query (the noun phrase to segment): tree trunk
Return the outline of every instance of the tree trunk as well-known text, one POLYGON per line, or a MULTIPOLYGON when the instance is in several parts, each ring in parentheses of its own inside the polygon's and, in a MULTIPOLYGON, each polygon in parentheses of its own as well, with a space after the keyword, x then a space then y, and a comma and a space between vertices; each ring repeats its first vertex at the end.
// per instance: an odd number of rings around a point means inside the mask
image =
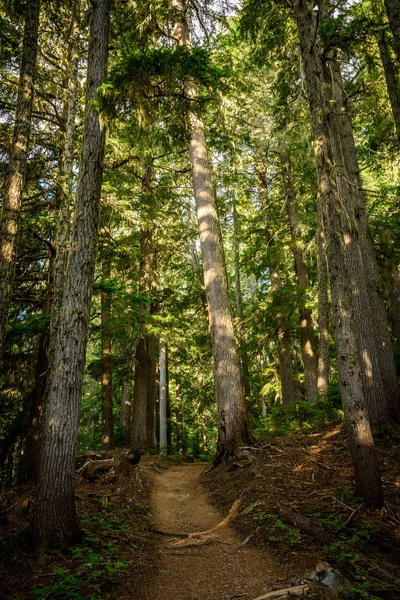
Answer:
POLYGON ((394 47, 398 62, 400 63, 400 5, 398 0, 384 0, 384 2, 389 22, 391 30, 393 35, 394 47))
POLYGON ((36 496, 32 525, 33 538, 40 549, 44 550, 47 544, 63 543, 78 529, 78 519, 74 499, 75 459, 84 368, 96 255, 96 250, 104 152, 105 128, 100 125, 100 118, 93 105, 96 90, 104 82, 107 66, 111 0, 98 0, 93 2, 88 57, 85 115, 79 179, 76 196, 75 215, 70 254, 67 269, 64 294, 57 331, 53 368, 50 374, 49 391, 44 419, 36 496))
POLYGON ((318 373, 318 397, 325 397, 329 388, 330 368, 329 339, 329 311, 328 288, 328 273, 326 261, 326 252, 325 237, 321 202, 318 198, 317 248, 318 278, 318 322, 319 336, 318 373))
POLYGON ((131 381, 131 374, 129 373, 124 377, 122 385, 121 398, 121 402, 120 421, 122 437, 123 441, 123 445, 127 445, 129 438, 129 426, 131 418, 131 392, 132 388, 131 381))
POLYGON ((44 334, 40 338, 32 403, 29 420, 28 432, 25 443, 24 452, 19 467, 19 477, 21 481, 29 479, 36 481, 39 452, 41 419, 43 414, 46 399, 48 374, 52 367, 51 360, 54 355, 54 345, 55 334, 63 293, 70 228, 70 208, 73 179, 74 140, 76 111, 76 96, 79 54, 77 45, 80 31, 79 24, 80 2, 75 0, 72 10, 72 21, 71 25, 67 60, 68 72, 67 84, 68 90, 64 103, 63 113, 66 119, 65 140, 64 152, 59 159, 61 175, 57 177, 56 194, 56 203, 58 208, 57 231, 49 264, 49 283, 43 306, 43 314, 51 314, 50 331, 44 334))
MULTIPOLYGON (((192 80, 186 79, 184 86, 185 95, 189 104, 186 114, 189 138, 189 150, 197 214, 207 302, 212 347, 213 365, 218 406, 218 437, 215 464, 235 453, 237 447, 249 439, 249 429, 246 404, 242 386, 239 361, 234 334, 226 271, 223 245, 208 155, 203 121, 200 108, 196 102, 198 95, 196 86, 192 80)), ((176 17, 173 36, 178 45, 191 49, 188 27, 183 0, 171 0, 176 17)))
POLYGON ((308 91, 310 111, 315 147, 315 153, 324 226, 327 259, 332 299, 332 307, 337 353, 337 363, 340 386, 348 433, 349 442, 355 473, 356 493, 362 497, 367 505, 380 508, 384 502, 379 468, 366 407, 362 378, 362 370, 358 350, 357 325, 354 313, 352 292, 352 275, 348 263, 352 256, 348 251, 348 246, 358 244, 352 224, 352 215, 345 210, 336 185, 336 166, 333 160, 327 121, 329 97, 326 98, 323 61, 315 41, 317 37, 317 22, 313 0, 294 0, 293 7, 300 40, 300 45, 308 91))
MULTIPOLYGON (((130 441, 132 447, 143 447, 154 444, 154 435, 155 383, 156 355, 156 339, 147 333, 145 320, 148 315, 156 309, 152 300, 155 292, 156 284, 155 274, 156 268, 156 263, 153 231, 144 223, 141 233, 140 250, 141 254, 139 280, 139 293, 148 296, 148 301, 140 303, 139 312, 142 323, 140 329, 140 334, 135 353, 135 370, 130 441)), ((152 174, 150 164, 143 167, 142 186, 143 197, 147 199, 146 202, 151 202, 151 182, 152 174)), ((151 211, 148 205, 144 211, 144 221, 149 220, 151 211)))
POLYGON ((9 166, 5 187, 0 224, 0 369, 2 364, 7 324, 13 289, 18 233, 21 213, 22 199, 26 169, 30 135, 36 63, 40 4, 40 0, 30 0, 26 5, 26 11, 21 64, 15 116, 14 132, 9 166))
POLYGON ((167 438, 167 352, 165 343, 163 341, 160 346, 159 369, 159 392, 160 414, 160 454, 167 454, 167 449, 168 445, 167 438))
MULTIPOLYGON (((76 114, 79 52, 78 44, 80 32, 80 0, 74 0, 72 14, 71 32, 68 56, 68 65, 67 92, 64 112, 66 117, 65 140, 62 183, 60 187, 61 193, 61 200, 59 204, 56 234, 56 256, 54 272, 54 279, 52 305, 51 330, 51 347, 54 340, 59 318, 63 294, 69 247, 71 212, 73 180, 73 169, 75 145, 76 114)), ((49 354, 54 355, 54 347, 49 354)))
MULTIPOLYGON (((285 191, 287 212, 289 221, 297 282, 299 289, 306 290, 309 286, 309 275, 307 266, 304 258, 304 254, 301 239, 301 231, 300 220, 297 205, 297 201, 290 161, 285 144, 280 145, 279 156, 285 191)), ((318 365, 317 352, 317 342, 315 337, 311 310, 307 308, 303 305, 300 309, 300 331, 301 351, 303 363, 307 397, 309 404, 315 403, 317 396, 318 365)))
MULTIPOLYGON (((20 461, 18 471, 18 477, 19 481, 36 481, 37 477, 38 460, 40 448, 40 429, 44 408, 44 400, 46 388, 48 367, 49 331, 40 334, 37 359, 35 371, 35 384, 32 395, 27 435, 26 435, 23 454, 20 461)), ((48 272, 48 282, 42 308, 42 315, 50 315, 51 311, 53 282, 54 260, 54 253, 51 253, 48 272)))
POLYGON ((392 323, 392 331, 398 348, 400 353, 400 275, 398 266, 391 265, 390 269, 389 278, 389 298, 388 300, 392 323))
POLYGON ((382 31, 377 38, 380 55, 384 71, 388 93, 394 120, 397 138, 400 143, 400 90, 389 49, 386 40, 385 31, 382 31))
MULTIPOLYGON (((367 208, 360 177, 356 150, 351 122, 343 98, 343 87, 339 63, 335 56, 326 59, 326 64, 322 63, 327 97, 327 120, 336 172, 338 191, 342 204, 349 218, 348 225, 351 230, 351 242, 345 245, 348 257, 348 264, 352 285, 354 311, 358 334, 358 347, 360 355, 364 388, 370 422, 374 426, 383 426, 400 417, 400 394, 388 326, 386 312, 382 297, 380 280, 372 238, 369 230, 367 208)), ((319 4, 324 18, 325 5, 322 0, 319 4)))
POLYGON ((148 356, 149 360, 148 379, 147 408, 147 446, 150 448, 155 448, 157 444, 156 433, 156 404, 157 390, 156 379, 157 357, 157 344, 158 346, 157 338, 153 335, 149 335, 148 340, 148 356))
MULTIPOLYGON (((106 289, 101 292, 101 368, 102 372, 101 376, 102 394, 102 449, 106 451, 114 448, 113 407, 112 370, 112 338, 109 326, 111 318, 111 293, 106 289)), ((104 286, 110 282, 111 270, 110 241, 111 243, 110 226, 106 225, 103 232, 102 259, 102 279, 104 286)))
MULTIPOLYGON (((294 402, 294 385, 292 359, 290 339, 288 333, 284 315, 279 310, 276 315, 276 329, 278 354, 280 370, 281 388, 281 400, 283 405, 287 405, 294 402)), ((279 274, 276 269, 271 269, 270 273, 271 281, 271 289, 273 294, 278 292, 281 288, 281 282, 279 274)))
POLYGON ((242 368, 242 378, 245 398, 249 399, 251 394, 250 385, 249 360, 245 343, 245 339, 243 323, 243 313, 242 294, 240 272, 240 258, 239 235, 239 227, 237 215, 236 202, 237 201, 233 200, 233 221, 234 225, 233 242, 234 263, 235 277, 235 289, 236 311, 238 322, 238 329, 240 346, 239 351, 242 368))

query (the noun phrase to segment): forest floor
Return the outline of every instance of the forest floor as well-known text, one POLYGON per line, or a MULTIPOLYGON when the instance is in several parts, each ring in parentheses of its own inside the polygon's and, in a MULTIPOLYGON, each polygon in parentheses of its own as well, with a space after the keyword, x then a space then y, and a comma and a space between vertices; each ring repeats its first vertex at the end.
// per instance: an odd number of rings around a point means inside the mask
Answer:
POLYGON ((189 463, 181 458, 144 457, 138 466, 122 464, 103 472, 88 481, 77 475, 76 500, 82 524, 81 537, 67 548, 50 550, 45 564, 38 566, 29 544, 27 525, 31 515, 34 493, 33 486, 20 486, 0 496, 0 600, 233 600, 237 598, 251 600, 294 584, 308 586, 306 598, 317 600, 328 598, 393 600, 400 597, 400 456, 398 444, 384 442, 379 445, 387 505, 381 513, 365 509, 361 501, 353 496, 352 468, 343 428, 333 427, 269 440, 255 447, 242 449, 236 461, 210 471, 205 463, 189 463), (350 584, 345 592, 339 592, 315 580, 315 568, 322 560, 339 570, 350 584), (314 581, 309 580, 314 570, 314 581))

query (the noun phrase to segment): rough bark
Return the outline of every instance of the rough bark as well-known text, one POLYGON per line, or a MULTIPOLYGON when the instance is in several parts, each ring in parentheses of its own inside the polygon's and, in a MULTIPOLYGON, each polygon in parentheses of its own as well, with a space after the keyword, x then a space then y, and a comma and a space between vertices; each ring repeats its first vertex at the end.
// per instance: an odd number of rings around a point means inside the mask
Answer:
MULTIPOLYGON (((154 446, 155 394, 156 348, 157 343, 155 337, 147 333, 145 320, 148 315, 155 310, 152 300, 156 288, 155 275, 156 263, 153 230, 144 225, 141 232, 140 250, 141 254, 139 278, 139 293, 147 296, 148 300, 139 305, 139 314, 142 320, 140 334, 135 353, 135 371, 130 439, 130 443, 134 447, 154 446)), ((151 169, 147 164, 143 170, 142 185, 143 197, 151 201, 151 169)), ((147 213, 143 216, 148 218, 147 213)))
POLYGON ((122 437, 124 446, 128 442, 129 438, 129 428, 131 417, 131 397, 132 389, 131 378, 130 373, 125 376, 122 384, 121 399, 120 421, 122 437))
POLYGON ((30 0, 26 5, 26 11, 18 91, 15 116, 14 132, 9 166, 5 187, 0 224, 0 369, 2 364, 7 324, 13 289, 18 233, 21 214, 22 200, 28 153, 31 123, 37 50, 40 4, 40 0, 30 0))
MULTIPOLYGON (((297 204, 297 200, 289 156, 285 144, 281 143, 279 150, 279 156, 284 185, 288 218, 290 227, 293 253, 298 287, 305 291, 309 286, 309 275, 301 241, 301 227, 297 204)), ((317 353, 317 342, 315 337, 312 314, 311 310, 307 308, 303 305, 300 309, 300 330, 301 352, 304 370, 307 397, 309 404, 316 403, 317 397, 318 362, 317 353)))
POLYGON ((400 63, 400 5, 398 0, 384 0, 384 2, 389 22, 391 30, 393 35, 394 47, 397 59, 400 63))
MULTIPOLYGON (((196 102, 198 95, 195 83, 189 79, 185 79, 184 90, 187 103, 186 117, 189 140, 189 150, 198 223, 212 347, 213 366, 218 407, 218 437, 215 464, 235 453, 237 447, 249 439, 249 429, 246 404, 242 386, 238 354, 235 341, 225 264, 224 251, 208 155, 203 121, 200 108, 196 102)), ((185 13, 185 6, 183 0, 171 0, 176 19, 173 36, 178 45, 191 49, 188 26, 185 13)))
POLYGON ((159 369, 159 392, 160 414, 160 454, 166 454, 168 445, 167 438, 167 352, 166 345, 163 341, 160 346, 159 369))
POLYGON ((63 299, 55 346, 54 367, 49 375, 49 391, 44 419, 36 496, 32 525, 32 533, 36 544, 42 549, 48 544, 64 543, 78 528, 78 519, 74 499, 75 458, 87 339, 95 263, 104 152, 105 130, 93 105, 96 90, 104 82, 107 66, 111 0, 98 0, 93 2, 88 55, 85 115, 79 178, 76 196, 75 217, 63 299))
MULTIPOLYGON (((332 147, 333 159, 335 163, 338 192, 344 209, 349 217, 348 226, 351 231, 350 243, 346 243, 347 258, 353 293, 353 302, 358 334, 358 346, 361 362, 363 366, 362 375, 369 418, 373 426, 382 426, 400 418, 400 394, 387 321, 387 316, 381 292, 381 285, 372 238, 369 230, 367 209, 359 171, 357 155, 351 122, 344 102, 342 81, 339 63, 334 53, 328 53, 326 60, 322 64, 325 92, 327 96, 327 120, 332 147)), ((319 4, 323 18, 325 11, 325 3, 321 0, 319 4)))
POLYGON ((357 324, 354 313, 352 289, 352 274, 349 267, 349 256, 348 247, 357 243, 353 225, 354 217, 345 210, 336 184, 337 170, 333 157, 328 124, 328 104, 330 99, 326 95, 323 60, 316 43, 317 35, 317 19, 314 9, 314 3, 310 0, 294 0, 292 5, 297 26, 307 86, 311 120, 314 138, 315 154, 324 227, 328 268, 332 300, 332 308, 337 354, 337 363, 340 387, 356 481, 356 493, 362 497, 367 505, 381 507, 383 503, 383 494, 380 473, 367 412, 362 379, 362 369, 358 349, 357 324))
MULTIPOLYGON (((276 315, 276 329, 278 354, 280 370, 281 390, 281 401, 283 405, 288 405, 294 401, 294 387, 293 370, 291 349, 290 338, 287 329, 287 324, 284 316, 279 310, 276 315)), ((276 294, 281 288, 281 282, 279 274, 276 269, 271 269, 271 291, 276 294)))
POLYGON ((242 369, 242 376, 245 399, 250 398, 251 391, 250 388, 250 383, 249 362, 245 342, 243 319, 243 311, 242 294, 240 272, 240 258, 239 235, 239 227, 237 215, 236 203, 233 199, 233 221, 234 225, 233 242, 234 263, 235 281, 236 314, 238 321, 238 329, 240 348, 239 346, 239 351, 242 369))
POLYGON ((321 202, 318 199, 317 249, 318 275, 318 325, 319 333, 318 356, 318 393, 319 397, 324 397, 328 391, 330 374, 329 334, 329 311, 328 288, 328 273, 326 259, 325 237, 321 202))
MULTIPOLYGON (((109 326, 111 318, 111 293, 104 289, 101 293, 101 371, 102 399, 102 449, 106 451, 112 449, 114 445, 113 410, 112 364, 112 338, 109 326)), ((108 223, 104 228, 103 232, 102 256, 102 275, 103 285, 109 283, 111 274, 111 264, 110 247, 111 237, 108 223)))
MULTIPOLYGON (((19 464, 18 473, 19 482, 29 480, 36 481, 40 446, 40 429, 44 408, 44 402, 47 379, 49 340, 50 340, 49 331, 40 334, 35 374, 35 383, 31 398, 31 403, 28 428, 24 446, 24 450, 19 464)), ((43 300, 42 311, 42 315, 51 315, 54 262, 55 257, 53 252, 49 259, 48 282, 45 295, 43 300)))
MULTIPOLYGON (((73 168, 75 145, 76 113, 79 54, 78 43, 80 32, 80 0, 74 0, 72 11, 71 33, 69 43, 67 74, 67 90, 64 113, 66 118, 63 169, 63 176, 59 188, 61 192, 61 199, 58 205, 58 211, 56 235, 56 258, 55 262, 52 305, 51 332, 52 341, 54 340, 59 318, 64 288, 69 246, 71 213, 73 178, 73 168)), ((51 355, 55 354, 52 348, 51 355)))
POLYGON ((400 279, 399 266, 390 266, 389 279, 389 294, 388 303, 391 316, 393 335, 400 353, 400 279))
POLYGON ((398 141, 400 142, 400 91, 398 82, 389 50, 386 39, 385 31, 382 31, 377 38, 378 45, 385 76, 388 93, 394 121, 398 141))

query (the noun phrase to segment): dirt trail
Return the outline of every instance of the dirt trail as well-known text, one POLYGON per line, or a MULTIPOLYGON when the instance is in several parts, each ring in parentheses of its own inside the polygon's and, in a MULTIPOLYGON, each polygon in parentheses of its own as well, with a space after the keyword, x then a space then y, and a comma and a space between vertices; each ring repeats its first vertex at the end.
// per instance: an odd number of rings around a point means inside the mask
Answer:
MULTIPOLYGON (((160 557, 158 566, 144 596, 145 600, 229 600, 239 598, 252 600, 263 593, 269 591, 272 580, 276 580, 276 565, 273 560, 265 556, 255 549, 240 545, 244 540, 238 538, 232 528, 226 527, 218 532, 218 539, 197 547, 174 548, 170 546, 179 539, 160 535, 160 557)), ((207 530, 218 524, 227 515, 221 515, 210 503, 200 483, 200 477, 206 467, 200 464, 193 464, 176 467, 172 467, 155 477, 152 500, 155 511, 155 528, 166 532, 189 533, 207 530)))

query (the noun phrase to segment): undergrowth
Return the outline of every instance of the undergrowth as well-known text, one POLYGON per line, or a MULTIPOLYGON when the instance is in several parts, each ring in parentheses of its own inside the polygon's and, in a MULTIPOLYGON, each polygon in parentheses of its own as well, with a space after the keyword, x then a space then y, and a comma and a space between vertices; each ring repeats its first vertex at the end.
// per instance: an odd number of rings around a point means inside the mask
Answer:
POLYGON ((279 405, 274 405, 269 408, 268 413, 265 417, 261 419, 260 425, 256 429, 256 434, 262 438, 273 435, 278 436, 283 436, 300 432, 304 432, 334 424, 338 424, 343 422, 343 411, 337 404, 335 397, 329 397, 325 400, 319 401, 312 406, 305 401, 294 402, 287 406, 279 405))
POLYGON ((53 565, 52 572, 48 574, 47 582, 28 591, 26 595, 20 596, 15 600, 46 600, 50 599, 63 600, 73 599, 78 600, 98 600, 107 597, 107 591, 112 588, 115 583, 116 575, 131 565, 133 561, 121 559, 121 553, 120 542, 123 542, 128 527, 126 523, 126 509, 118 509, 109 510, 109 507, 102 506, 102 500, 98 498, 98 502, 101 507, 97 514, 82 513, 81 518, 82 529, 80 542, 64 552, 58 565, 53 565))

